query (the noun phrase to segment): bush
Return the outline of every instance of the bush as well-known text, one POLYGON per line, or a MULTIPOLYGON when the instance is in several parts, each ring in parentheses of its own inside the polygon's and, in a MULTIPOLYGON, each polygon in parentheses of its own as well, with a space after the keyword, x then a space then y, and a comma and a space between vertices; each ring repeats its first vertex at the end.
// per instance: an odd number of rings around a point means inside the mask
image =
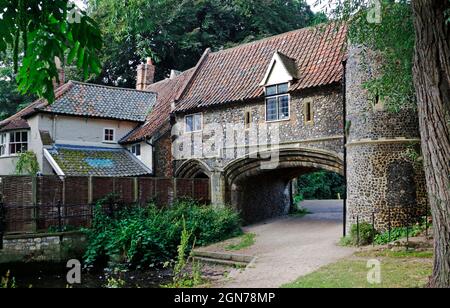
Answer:
MULTIPOLYGON (((358 240, 358 227, 356 224, 351 227, 350 235, 341 239, 340 244, 343 246, 355 246, 359 245, 363 246, 372 244, 374 241, 374 232, 373 227, 371 224, 363 222, 359 224, 359 243, 358 240)), ((375 230, 375 235, 376 237, 377 233, 375 230)))
MULTIPOLYGON (((424 232, 426 230, 427 226, 425 221, 421 222, 423 223, 419 223, 413 226, 408 229, 406 227, 400 228, 393 228, 390 233, 390 236, 388 231, 377 235, 374 240, 375 244, 380 245, 388 244, 389 243, 400 239, 405 238, 408 236, 410 237, 414 237, 418 236, 424 232)), ((432 226, 428 226, 429 229, 432 226)))
POLYGON ((105 199, 98 203, 95 209, 92 229, 86 231, 88 236, 88 248, 85 255, 85 262, 87 266, 92 266, 97 261, 106 259, 132 266, 145 265, 156 266, 174 258, 177 254, 177 249, 183 228, 183 221, 185 221, 187 230, 192 233, 191 242, 195 240, 197 245, 202 246, 227 239, 241 234, 239 214, 227 208, 218 208, 199 206, 196 202, 189 200, 180 200, 174 203, 170 208, 158 209, 153 204, 145 208, 125 208, 112 215, 106 215, 103 209, 104 204, 109 201, 105 199))

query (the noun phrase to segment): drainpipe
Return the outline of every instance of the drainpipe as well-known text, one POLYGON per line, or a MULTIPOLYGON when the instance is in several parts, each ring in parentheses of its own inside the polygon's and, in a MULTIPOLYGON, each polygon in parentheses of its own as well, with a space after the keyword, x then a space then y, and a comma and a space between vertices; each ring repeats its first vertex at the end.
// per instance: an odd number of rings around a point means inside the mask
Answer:
POLYGON ((145 139, 145 143, 150 146, 151 146, 152 150, 152 175, 155 176, 155 152, 156 152, 154 144, 152 140, 152 138, 149 142, 147 139, 145 139))
POLYGON ((347 183, 347 133, 346 129, 347 125, 347 117, 346 110, 347 112, 346 103, 346 68, 347 62, 345 59, 343 62, 343 82, 342 86, 343 96, 343 109, 344 125, 343 129, 344 133, 344 183, 346 191, 345 198, 344 197, 343 216, 343 236, 345 237, 347 234, 347 198, 348 194, 347 183))

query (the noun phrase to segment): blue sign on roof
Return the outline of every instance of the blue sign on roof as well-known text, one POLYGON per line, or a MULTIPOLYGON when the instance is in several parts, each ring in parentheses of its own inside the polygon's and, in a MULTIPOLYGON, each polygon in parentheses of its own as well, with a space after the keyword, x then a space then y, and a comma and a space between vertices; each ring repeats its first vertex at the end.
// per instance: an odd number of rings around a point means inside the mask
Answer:
POLYGON ((98 159, 89 158, 85 159, 85 161, 88 165, 94 168, 110 168, 114 167, 114 162, 110 159, 98 159))

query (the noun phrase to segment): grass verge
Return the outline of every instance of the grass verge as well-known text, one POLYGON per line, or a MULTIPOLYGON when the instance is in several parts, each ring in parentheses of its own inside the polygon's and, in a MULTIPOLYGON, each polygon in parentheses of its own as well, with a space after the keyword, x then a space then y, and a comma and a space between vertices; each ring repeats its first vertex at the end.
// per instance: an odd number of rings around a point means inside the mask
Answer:
POLYGON ((387 250, 385 251, 365 252, 357 253, 352 257, 324 267, 291 283, 281 286, 284 288, 420 288, 426 286, 429 277, 432 273, 432 252, 426 251, 422 252, 408 251, 403 251, 395 252, 387 250), (368 268, 368 261, 375 259, 381 262, 381 284, 369 284, 367 278, 370 268, 368 268))
POLYGON ((247 233, 239 237, 239 242, 235 244, 231 244, 225 247, 225 250, 230 251, 237 251, 242 250, 246 248, 248 248, 254 245, 256 241, 256 234, 251 233, 247 233))

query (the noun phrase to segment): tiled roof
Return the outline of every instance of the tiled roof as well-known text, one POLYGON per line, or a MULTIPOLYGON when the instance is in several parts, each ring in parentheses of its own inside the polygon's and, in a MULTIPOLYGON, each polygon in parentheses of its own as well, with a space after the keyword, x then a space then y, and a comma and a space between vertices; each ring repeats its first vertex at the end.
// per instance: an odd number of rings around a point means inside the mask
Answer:
POLYGON ((199 67, 177 104, 175 111, 184 112, 190 110, 233 102, 242 101, 261 97, 264 93, 263 88, 259 84, 264 76, 272 58, 277 51, 289 58, 294 59, 299 78, 291 84, 291 92, 340 82, 343 76, 343 69, 342 62, 345 58, 346 26, 330 24, 301 29, 222 51, 207 54, 203 62, 199 67))
POLYGON ((131 89, 119 88, 69 81, 66 86, 68 87, 64 94, 57 98, 53 104, 38 109, 38 111, 55 113, 60 114, 113 119, 140 122, 145 122, 147 116, 156 102, 156 94, 145 91, 139 91, 131 89))
POLYGON ((153 136, 157 132, 164 128, 164 126, 169 124, 172 103, 192 75, 193 69, 191 69, 184 72, 172 79, 169 78, 151 85, 147 87, 147 91, 153 92, 157 94, 157 102, 152 112, 147 117, 146 123, 136 129, 123 139, 121 143, 131 143, 144 140, 143 139, 153 136))
POLYGON ((36 108, 45 104, 43 100, 37 100, 14 115, 0 122, 0 131, 4 131, 20 129, 28 129, 30 128, 26 120, 23 119, 23 117, 28 115, 34 112, 35 108, 36 108))
POLYGON ((152 172, 128 151, 124 149, 114 149, 91 147, 85 147, 65 145, 57 145, 52 149, 48 151, 65 175, 70 176, 94 176, 117 177, 123 177, 149 175, 152 172))

